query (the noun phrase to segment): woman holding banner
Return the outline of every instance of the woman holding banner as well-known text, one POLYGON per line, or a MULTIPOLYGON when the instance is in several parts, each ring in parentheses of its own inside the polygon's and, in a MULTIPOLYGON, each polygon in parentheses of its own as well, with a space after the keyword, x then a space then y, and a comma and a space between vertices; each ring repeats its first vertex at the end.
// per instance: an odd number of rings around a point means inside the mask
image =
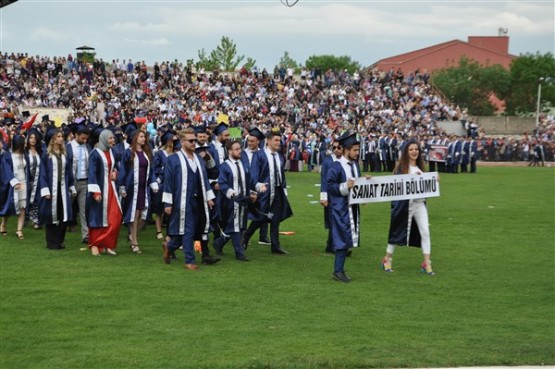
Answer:
MULTIPOLYGON (((392 265, 392 258, 394 251, 396 245, 422 247, 423 261, 421 265, 422 272, 431 275, 435 274, 432 269, 430 257, 431 245, 429 229, 428 215, 425 198, 408 200, 392 201, 391 208, 391 217, 389 233, 389 240, 385 256, 382 261, 381 266, 385 272, 393 272, 392 265)), ((424 171, 424 163, 418 143, 412 140, 405 145, 399 161, 394 171, 395 175, 404 174, 412 174, 421 175, 424 171)))

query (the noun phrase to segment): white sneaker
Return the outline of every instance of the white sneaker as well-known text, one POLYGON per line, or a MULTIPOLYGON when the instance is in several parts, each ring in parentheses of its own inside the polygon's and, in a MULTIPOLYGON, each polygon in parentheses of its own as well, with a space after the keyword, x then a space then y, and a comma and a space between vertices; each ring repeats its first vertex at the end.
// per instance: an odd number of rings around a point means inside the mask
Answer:
POLYGON ((113 256, 117 255, 117 253, 111 249, 107 248, 105 248, 105 252, 110 255, 114 255, 113 256))

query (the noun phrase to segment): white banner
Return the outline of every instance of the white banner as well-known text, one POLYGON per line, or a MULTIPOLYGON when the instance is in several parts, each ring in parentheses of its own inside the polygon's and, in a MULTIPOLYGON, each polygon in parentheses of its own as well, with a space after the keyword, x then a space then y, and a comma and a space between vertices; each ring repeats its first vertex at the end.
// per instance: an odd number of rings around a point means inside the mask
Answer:
POLYGON ((438 172, 430 172, 419 175, 413 174, 402 175, 380 176, 373 177, 369 179, 362 177, 355 179, 355 184, 350 191, 349 198, 349 204, 356 204, 414 199, 440 196, 438 176, 438 172))
POLYGON ((30 115, 38 113, 37 117, 34 124, 37 125, 40 123, 43 115, 49 115, 49 119, 53 121, 55 126, 59 128, 63 124, 69 124, 68 120, 69 116, 73 113, 73 110, 69 108, 58 108, 38 107, 24 106, 20 107, 20 111, 29 111, 30 115))

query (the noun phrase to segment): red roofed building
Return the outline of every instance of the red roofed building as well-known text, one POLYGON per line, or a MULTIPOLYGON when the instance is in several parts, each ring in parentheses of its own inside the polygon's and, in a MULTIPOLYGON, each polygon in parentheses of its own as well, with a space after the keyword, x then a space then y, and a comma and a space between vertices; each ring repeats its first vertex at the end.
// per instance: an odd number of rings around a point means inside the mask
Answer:
POLYGON ((509 37, 505 35, 500 36, 469 36, 467 42, 458 40, 454 40, 395 56, 383 59, 372 65, 370 68, 376 68, 383 71, 387 71, 391 69, 403 71, 403 74, 407 75, 418 69, 422 71, 427 71, 431 74, 434 71, 442 68, 458 66, 459 60, 464 56, 478 62, 483 66, 499 64, 508 69, 515 56, 508 53, 509 37))

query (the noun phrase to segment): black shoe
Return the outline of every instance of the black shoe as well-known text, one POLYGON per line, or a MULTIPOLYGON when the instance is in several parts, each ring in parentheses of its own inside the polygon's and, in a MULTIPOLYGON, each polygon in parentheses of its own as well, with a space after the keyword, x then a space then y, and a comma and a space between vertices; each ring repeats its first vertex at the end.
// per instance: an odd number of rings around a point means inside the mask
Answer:
POLYGON ((280 247, 276 248, 274 248, 270 251, 275 254, 280 254, 285 255, 289 254, 288 252, 280 247))
POLYGON ((210 265, 218 263, 221 259, 220 258, 210 257, 212 256, 207 256, 202 259, 202 264, 210 265))
POLYGON ((350 257, 352 254, 352 250, 350 249, 348 249, 346 255, 346 257, 350 257))
POLYGON ((241 261, 249 261, 249 259, 244 255, 239 255, 241 256, 236 256, 236 260, 241 261))
POLYGON ((259 239, 258 244, 263 245, 271 245, 271 241, 266 238, 262 238, 264 239, 259 239))
POLYGON ((83 244, 87 244, 88 246, 89 242, 89 238, 87 237, 83 239, 81 243, 83 244))
POLYGON ((332 248, 326 248, 325 251, 325 253, 331 254, 335 254, 335 250, 332 248))
POLYGON ((344 283, 348 283, 352 280, 343 272, 334 272, 333 275, 333 279, 344 283))
POLYGON ((244 237, 244 235, 243 233, 241 240, 241 245, 243 248, 243 249, 247 250, 248 246, 249 240, 244 237))
POLYGON ((222 254, 223 256, 223 247, 218 240, 220 239, 215 239, 213 243, 213 247, 217 255, 221 256, 222 254))

